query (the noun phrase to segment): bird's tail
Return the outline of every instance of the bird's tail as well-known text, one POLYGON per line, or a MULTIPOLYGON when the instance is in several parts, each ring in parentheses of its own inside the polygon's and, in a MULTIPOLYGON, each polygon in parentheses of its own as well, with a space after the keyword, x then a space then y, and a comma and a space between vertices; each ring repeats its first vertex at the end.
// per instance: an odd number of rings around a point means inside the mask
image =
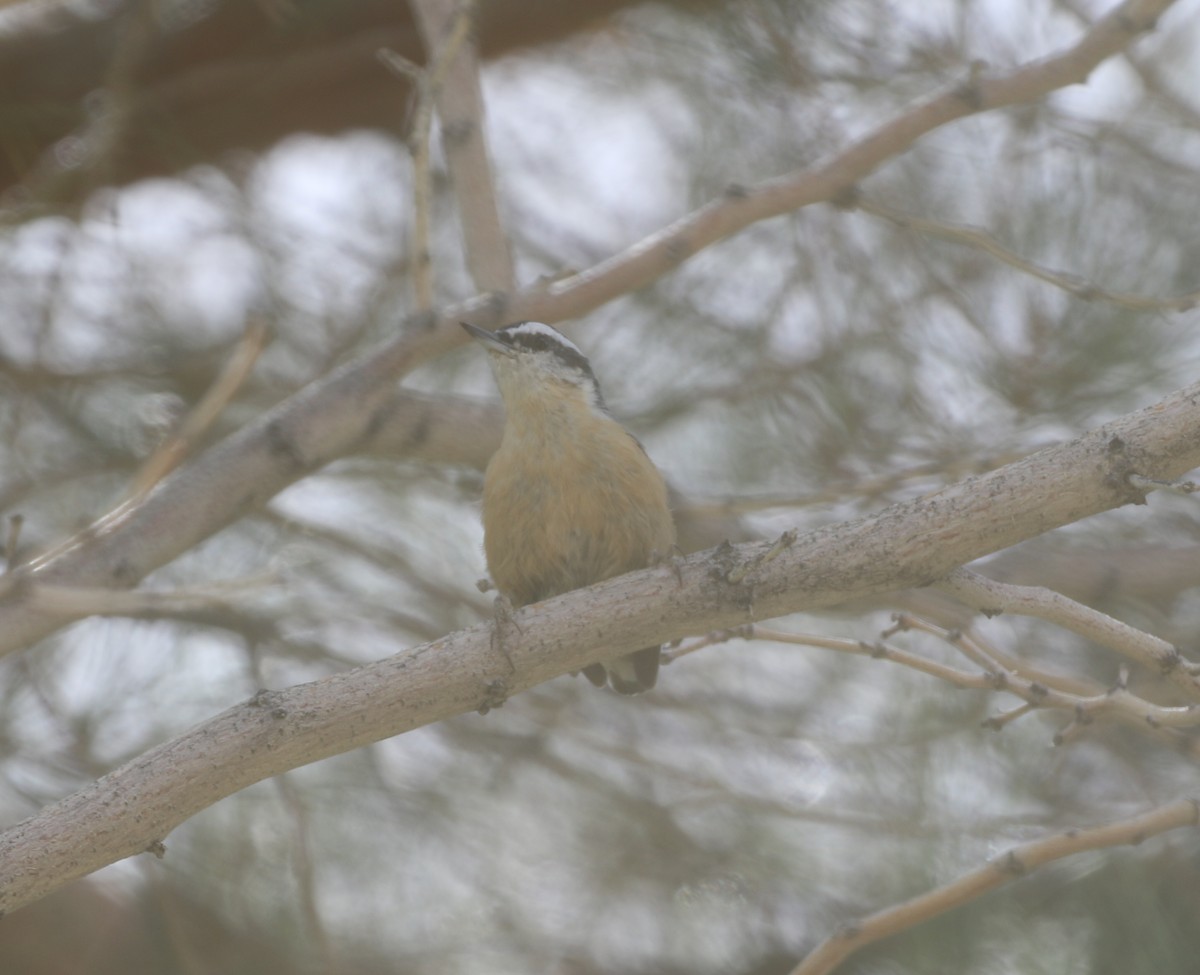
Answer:
POLYGON ((596 686, 603 687, 607 682, 617 694, 632 695, 644 692, 655 686, 659 669, 661 648, 656 645, 613 660, 605 664, 594 664, 584 668, 584 674, 596 686))

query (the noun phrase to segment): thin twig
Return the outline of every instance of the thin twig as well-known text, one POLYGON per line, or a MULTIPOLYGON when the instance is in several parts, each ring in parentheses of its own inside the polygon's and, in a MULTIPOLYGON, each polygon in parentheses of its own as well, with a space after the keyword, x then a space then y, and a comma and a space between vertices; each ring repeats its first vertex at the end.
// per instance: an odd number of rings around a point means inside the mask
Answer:
POLYGON ((1148 478, 1138 474, 1128 474, 1127 479, 1131 485, 1145 492, 1160 491, 1177 494, 1184 496, 1189 496, 1200 491, 1200 485, 1190 480, 1168 481, 1148 478))
POLYGON ((1185 311, 1200 303, 1200 290, 1169 298, 1144 296, 1133 293, 1110 291, 1075 275, 1047 268, 1022 256, 1004 245, 988 230, 974 226, 936 221, 916 216, 883 204, 860 198, 854 200, 853 207, 866 213, 886 219, 905 229, 979 249, 1026 274, 1059 288, 1082 300, 1106 302, 1137 311, 1185 311))
POLYGON ((1107 615, 1046 588, 1019 586, 1001 583, 960 567, 937 584, 939 588, 970 606, 987 613, 1011 612, 1052 622, 1113 650, 1168 679, 1193 699, 1200 700, 1200 679, 1191 670, 1178 648, 1159 638, 1136 629, 1107 615))
POLYGON ((126 499, 135 501, 147 492, 189 455, 195 446, 225 409, 248 378, 266 344, 269 332, 266 322, 256 318, 250 320, 242 337, 234 351, 204 396, 184 419, 175 433, 158 447, 144 463, 133 480, 126 499))
POLYGON ((933 621, 906 613, 899 613, 894 616, 900 629, 925 633, 948 644, 971 659, 986 661, 980 665, 987 669, 1014 675, 1033 684, 1039 684, 1077 697, 1094 696, 1105 692, 1105 687, 1094 681, 1050 672, 1032 665, 984 638, 976 630, 959 628, 949 629, 933 621))
MULTIPOLYGON (((987 719, 986 725, 996 729, 1036 709, 1056 710, 1070 714, 1074 720, 1110 717, 1146 732, 1174 747, 1200 756, 1200 743, 1178 734, 1176 730, 1200 727, 1200 706, 1190 705, 1175 707, 1156 705, 1120 687, 1105 689, 1093 682, 1087 682, 1088 693, 1078 693, 1056 687, 1052 682, 1035 679, 1007 667, 989 656, 976 641, 959 631, 949 630, 905 616, 902 627, 929 633, 956 648, 982 669, 979 673, 968 672, 930 659, 880 640, 872 642, 781 631, 758 625, 739 628, 737 636, 795 645, 812 646, 849 654, 886 660, 945 681, 958 688, 1006 692, 1025 701, 1023 706, 1002 716, 987 719)), ((688 653, 706 644, 688 646, 688 653)))
POLYGON ((4 574, 11 573, 18 564, 18 552, 20 536, 24 521, 24 516, 18 512, 9 516, 4 546, 5 565, 4 574))
POLYGON ((736 639, 754 639, 756 635, 756 628, 753 623, 727 629, 714 631, 701 637, 691 638, 669 646, 661 655, 663 664, 670 664, 685 656, 689 655, 707 647, 716 645, 736 639))
POLYGON ((1015 847, 948 884, 847 925, 820 945, 792 970, 791 975, 823 975, 833 970, 850 955, 868 945, 904 930, 909 929, 967 903, 992 890, 1022 878, 1033 870, 1059 859, 1086 851, 1140 843, 1149 837, 1171 830, 1200 825, 1200 801, 1185 797, 1144 814, 1103 826, 1072 830, 1015 847))
MULTIPOLYGON (((458 205, 468 271, 478 291, 509 293, 515 289, 515 274, 509 244, 501 222, 483 122, 485 109, 479 77, 479 65, 473 29, 447 68, 443 83, 434 91, 440 123, 441 141, 453 193, 458 205)), ((469 0, 410 0, 428 51, 435 52, 443 45, 443 36, 457 30, 465 17, 472 27, 477 13, 477 4, 469 0)))
POLYGON ((974 660, 985 661, 988 671, 996 677, 994 687, 1019 695, 1028 703, 1041 708, 1053 708, 1070 711, 1076 720, 1112 715, 1139 729, 1148 729, 1170 744, 1200 756, 1200 740, 1185 740, 1173 735, 1158 734, 1163 728, 1182 729, 1200 726, 1200 705, 1165 706, 1156 704, 1130 692, 1123 676, 1116 685, 1106 688, 1094 681, 1052 674, 1038 670, 1023 662, 1007 662, 997 648, 985 645, 976 635, 968 631, 948 630, 910 617, 911 628, 921 630, 947 642, 974 660))
POLYGON ((199 610, 225 606, 244 600, 250 592, 278 584, 280 578, 272 572, 258 575, 226 580, 218 583, 165 591, 128 591, 105 588, 89 588, 41 585, 32 585, 21 596, 29 605, 49 615, 70 619, 92 616, 166 617, 189 614, 199 610))
POLYGON ((470 9, 464 5, 459 11, 448 34, 425 69, 414 74, 411 63, 389 51, 379 51, 383 63, 414 81, 416 88, 416 105, 410 130, 409 143, 413 158, 413 222, 411 238, 413 275, 416 311, 427 312, 434 307, 434 287, 431 246, 432 222, 432 182, 430 162, 430 145, 433 113, 438 92, 446 73, 469 34, 471 26, 470 9))
POLYGON ((800 646, 811 646, 852 655, 883 659, 940 679, 964 689, 993 689, 996 685, 988 674, 970 673, 926 658, 882 641, 871 642, 845 638, 835 638, 814 634, 786 632, 755 624, 745 637, 800 646))

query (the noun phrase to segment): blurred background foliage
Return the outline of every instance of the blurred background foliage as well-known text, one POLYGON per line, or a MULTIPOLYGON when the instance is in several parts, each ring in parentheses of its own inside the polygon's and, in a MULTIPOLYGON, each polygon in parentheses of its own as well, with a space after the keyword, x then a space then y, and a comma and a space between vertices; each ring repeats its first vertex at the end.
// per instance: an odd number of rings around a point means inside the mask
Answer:
MULTIPOLYGON (((1196 767, 1152 740, 1104 723, 1053 749, 1061 716, 1033 714, 994 734, 979 723, 1013 701, 950 687, 884 663, 814 650, 732 640, 668 666, 656 691, 631 701, 564 677, 507 702, 264 782, 205 811, 167 838, 167 858, 124 861, 10 918, 0 928, 0 969, 11 972, 783 972, 837 925, 943 883, 1012 844, 1070 826, 1102 822, 1196 790, 1196 767)), ((1196 379, 1199 315, 1166 309, 1168 299, 1200 288, 1200 102, 1196 101, 1197 3, 1186 0, 1124 57, 1044 101, 962 120, 930 135, 862 184, 863 200, 931 221, 980 226, 1024 258, 1105 290, 1163 300, 1161 311, 1075 296, 971 248, 853 209, 818 206, 760 224, 699 254, 670 276, 564 327, 590 355, 608 400, 670 477, 694 548, 862 515, 1078 433, 1196 379)), ((272 341, 212 436, 218 438, 396 329, 410 310, 411 167, 402 84, 373 59, 382 44, 420 56, 403 3, 127 3, 94 6, 10 3, 0 8, 0 120, 8 164, 0 254, 0 510, 24 516, 23 548, 34 552, 80 529, 118 499, 142 460, 207 389, 253 313, 270 321, 272 341), (88 150, 95 128, 122 108, 100 90, 134 92, 114 146, 88 150), (222 90, 216 65, 245 84, 245 104, 222 90), (77 53, 70 71, 33 70, 77 53)), ((668 3, 525 4, 482 0, 483 92, 498 191, 522 286, 590 266, 724 191, 822 160, 921 97, 959 82, 977 59, 998 73, 1071 43, 1105 5, 1072 0, 890 4, 879 0, 668 3)), ((351 456, 306 479, 147 580, 159 589, 281 570, 286 584, 248 591, 235 607, 177 619, 87 619, 0 665, 0 819, 10 824, 258 689, 315 679, 485 618, 478 502, 483 466, 439 463, 436 443, 425 457, 351 456)), ((845 972, 1192 973, 1200 946, 1200 842, 1178 833, 1134 849, 1078 856, 847 962, 845 972)), ((1197 653, 1200 540, 1194 500, 1154 495, 1149 506, 1109 512, 1001 555, 993 573, 1062 589, 1197 653)), ((1002 617, 979 629, 1008 650, 1111 685, 1120 670, 1114 657, 1046 625, 1002 617)), ((482 355, 466 347, 405 379, 448 409, 495 396, 482 355)), ((434 263, 439 302, 471 295, 455 213, 436 151, 434 263)), ((870 640, 889 624, 890 603, 782 624, 870 640)), ((953 659, 915 633, 895 641, 953 659)))

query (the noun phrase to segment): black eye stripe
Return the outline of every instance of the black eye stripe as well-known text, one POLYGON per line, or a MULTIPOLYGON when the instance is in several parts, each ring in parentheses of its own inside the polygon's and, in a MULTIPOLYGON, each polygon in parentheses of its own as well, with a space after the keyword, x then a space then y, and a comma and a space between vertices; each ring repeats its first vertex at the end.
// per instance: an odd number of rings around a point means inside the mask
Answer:
POLYGON ((563 363, 579 370, 594 380, 594 375, 586 357, 576 350, 551 336, 536 332, 520 332, 515 330, 521 326, 512 326, 513 332, 506 329, 499 330, 496 335, 515 348, 532 352, 548 352, 554 355, 563 363))

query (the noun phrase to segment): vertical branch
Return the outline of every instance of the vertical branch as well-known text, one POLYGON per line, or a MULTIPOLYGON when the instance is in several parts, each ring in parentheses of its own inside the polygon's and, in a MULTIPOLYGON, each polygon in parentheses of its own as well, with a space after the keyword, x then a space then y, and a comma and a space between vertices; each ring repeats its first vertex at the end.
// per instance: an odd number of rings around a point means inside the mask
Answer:
MULTIPOLYGON (((475 40, 472 33, 448 66, 443 81, 434 93, 441 124, 442 143, 462 224, 468 270, 478 290, 488 292, 511 292, 515 287, 515 277, 509 244, 501 223, 483 124, 484 110, 475 40)), ((464 17, 473 26, 476 3, 467 0, 410 0, 431 60, 438 49, 448 50, 453 36, 464 17)))
POLYGON ((458 14, 442 44, 429 57, 427 66, 423 69, 392 51, 381 50, 378 55, 385 65, 398 74, 410 80, 415 89, 416 99, 409 139, 413 160, 413 195, 414 211, 411 243, 413 255, 413 271, 416 311, 431 312, 434 303, 432 263, 430 242, 432 222, 431 216, 432 184, 430 168, 430 144, 433 113, 437 92, 449 66, 468 35, 472 21, 465 6, 458 14))

